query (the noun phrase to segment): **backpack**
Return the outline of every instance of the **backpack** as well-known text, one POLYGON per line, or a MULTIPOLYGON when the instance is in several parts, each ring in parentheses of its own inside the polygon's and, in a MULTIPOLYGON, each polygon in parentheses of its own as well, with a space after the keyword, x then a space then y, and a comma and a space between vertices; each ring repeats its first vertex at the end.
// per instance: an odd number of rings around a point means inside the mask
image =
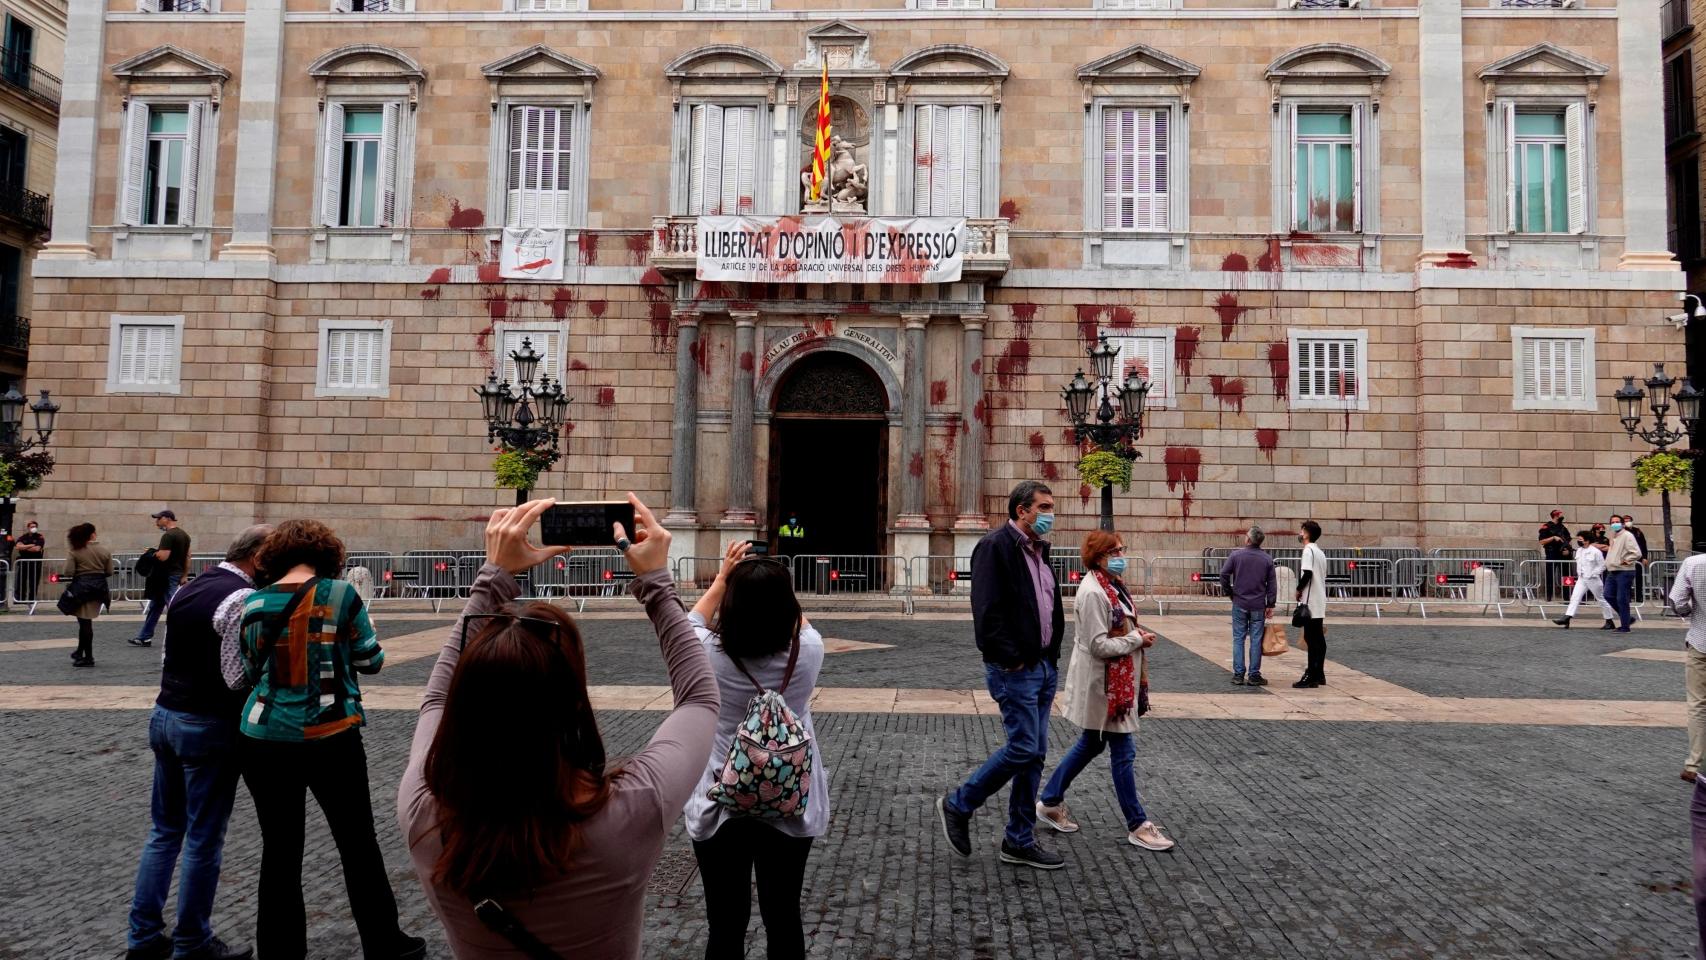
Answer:
POLYGON ((807 809, 813 762, 813 747, 809 734, 783 698, 799 655, 799 633, 796 629, 782 685, 775 691, 766 690, 752 678, 738 658, 730 658, 758 691, 749 702, 744 720, 738 725, 722 770, 707 793, 708 798, 734 813, 772 820, 803 815, 807 809))

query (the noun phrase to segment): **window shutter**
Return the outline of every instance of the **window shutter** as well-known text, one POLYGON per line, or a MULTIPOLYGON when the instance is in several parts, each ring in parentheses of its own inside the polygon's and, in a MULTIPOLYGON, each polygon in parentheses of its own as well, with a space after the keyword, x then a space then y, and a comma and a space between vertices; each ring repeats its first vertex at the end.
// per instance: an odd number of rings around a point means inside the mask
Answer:
POLYGON ((334 227, 339 225, 342 190, 344 119, 344 107, 338 103, 327 103, 325 107, 323 168, 322 173, 321 219, 324 226, 334 227))
POLYGON ((132 99, 125 116, 123 201, 122 205, 124 222, 129 225, 140 225, 143 221, 143 207, 146 200, 144 195, 149 109, 147 104, 132 99))
POLYGON ((1517 219, 1519 182, 1518 174, 1520 159, 1516 146, 1516 109, 1514 103, 1508 102, 1503 105, 1502 116, 1504 128, 1500 140, 1503 144, 1505 152, 1506 190, 1506 232, 1515 233, 1519 224, 1517 219))
POLYGON ((1151 165, 1153 190, 1150 213, 1150 230, 1168 230, 1170 225, 1170 111, 1167 107, 1149 110, 1153 127, 1153 139, 1151 165))
POLYGON ((140 328, 133 325, 120 326, 119 335, 120 340, 118 366, 116 381, 122 384, 138 383, 139 338, 140 328))
POLYGON ((166 384, 175 380, 177 373, 175 331, 172 326, 151 324, 128 324, 120 327, 120 340, 118 382, 125 385, 148 386, 166 384))
POLYGON ((1154 190, 1154 178, 1153 155, 1155 134, 1153 112, 1148 110, 1134 110, 1131 128, 1131 144, 1133 165, 1131 186, 1133 211, 1131 221, 1132 228, 1142 230, 1152 229, 1151 209, 1154 190))
POLYGON ((136 8, 138 12, 151 13, 158 12, 158 4, 157 0, 137 0, 136 8))
POLYGON ((938 145, 934 135, 936 114, 945 108, 934 105, 924 105, 917 108, 914 117, 914 170, 915 174, 913 212, 918 215, 931 214, 933 169, 937 159, 936 153, 938 145))
MULTIPOLYGON (((727 110, 725 115, 732 119, 734 144, 731 182, 725 193, 725 211, 740 214, 751 214, 754 210, 756 191, 756 165, 758 109, 754 107, 740 107, 727 110)), ((725 163, 725 177, 729 176, 727 170, 732 165, 725 163)))
POLYGON ((550 226, 566 228, 571 224, 572 172, 574 149, 574 125, 576 114, 573 107, 564 107, 553 110, 556 118, 557 133, 553 183, 555 194, 554 216, 550 226))
POLYGON ((1584 356, 1585 342, 1578 338, 1565 341, 1565 359, 1566 363, 1565 388, 1569 399, 1577 401, 1585 401, 1589 399, 1586 393, 1584 356))
POLYGON ((958 189, 963 183, 965 155, 963 137, 965 118, 964 112, 953 106, 938 111, 933 138, 937 143, 938 148, 932 175, 932 213, 936 215, 952 215, 959 212, 955 207, 963 204, 963 193, 958 189))
POLYGON ((1362 131, 1363 109, 1361 103, 1352 103, 1351 109, 1352 165, 1352 192, 1353 214, 1351 228, 1353 232, 1362 232, 1362 181, 1364 165, 1362 147, 1362 131))
POLYGON ((1521 353, 1521 368, 1518 373, 1521 394, 1525 399, 1534 400, 1540 397, 1540 378, 1538 350, 1538 341, 1534 338, 1523 338, 1521 353))
POLYGON ((960 207, 959 214, 968 217, 979 217, 982 213, 982 126, 983 112, 980 106, 964 106, 955 108, 963 112, 964 117, 961 140, 962 188, 959 192, 960 207))
POLYGON ((1565 120, 1568 208, 1568 230, 1573 234, 1585 233, 1586 222, 1584 116, 1583 105, 1574 102, 1565 108, 1565 120))
POLYGON ((540 218, 540 190, 544 176, 542 152, 543 140, 543 112, 539 107, 524 107, 523 153, 522 157, 521 226, 537 226, 540 218))
POLYGON ((700 212, 714 215, 724 213, 722 208, 724 155, 723 151, 725 112, 723 107, 715 105, 706 105, 704 132, 703 164, 704 168, 703 207, 700 212))
POLYGON ((183 200, 179 208, 179 224, 187 226, 196 224, 198 213, 201 144, 206 106, 204 102, 197 100, 188 102, 182 193, 183 200))
POLYGON ((381 209, 380 226, 395 226, 396 216, 396 192, 398 176, 398 167, 401 102, 386 102, 382 109, 382 131, 380 147, 380 167, 378 175, 381 209))
MULTIPOLYGON (((1295 102, 1288 105, 1287 115, 1288 131, 1288 148, 1285 161, 1289 169, 1289 186, 1286 202, 1290 212, 1286 218, 1290 223, 1290 229, 1294 231, 1305 229, 1307 221, 1300 222, 1298 196, 1299 180, 1302 173, 1298 168, 1297 149, 1299 128, 1297 106, 1295 102)), ((1307 214, 1308 207, 1306 203, 1302 211, 1307 214)))
POLYGON ((512 106, 510 110, 508 138, 508 165, 506 177, 506 226, 514 227, 521 225, 520 206, 522 185, 523 157, 525 145, 525 107, 512 106))
POLYGON ((517 372, 510 353, 520 350, 524 339, 530 340, 533 350, 542 356, 535 373, 535 383, 543 376, 548 374, 554 379, 559 378, 558 357, 560 331, 531 329, 504 331, 502 355, 499 359, 499 378, 516 383, 517 372))
POLYGON ((326 386, 330 388, 346 387, 345 354, 347 347, 345 330, 331 330, 327 332, 326 347, 326 386))
POLYGON ((1130 226, 1122 215, 1121 204, 1123 192, 1122 188, 1130 162, 1126 139, 1122 138, 1123 126, 1129 122, 1130 110, 1104 107, 1102 115, 1102 203, 1101 226, 1104 230, 1124 229, 1130 226))
POLYGON ((708 104, 699 104, 692 107, 689 136, 688 213, 701 216, 705 211, 704 198, 705 131, 712 106, 708 104))
POLYGON ((332 0, 332 8, 333 12, 344 13, 350 13, 352 8, 351 0, 332 0))

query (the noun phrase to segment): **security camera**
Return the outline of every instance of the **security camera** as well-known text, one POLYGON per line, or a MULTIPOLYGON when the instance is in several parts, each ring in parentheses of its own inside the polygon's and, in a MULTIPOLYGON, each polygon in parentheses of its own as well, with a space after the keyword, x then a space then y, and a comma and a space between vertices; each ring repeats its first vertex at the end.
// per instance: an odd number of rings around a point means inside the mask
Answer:
POLYGON ((1684 312, 1667 316, 1666 321, 1679 328, 1685 327, 1692 318, 1706 318, 1706 305, 1698 295, 1678 291, 1677 300, 1684 305, 1684 312))

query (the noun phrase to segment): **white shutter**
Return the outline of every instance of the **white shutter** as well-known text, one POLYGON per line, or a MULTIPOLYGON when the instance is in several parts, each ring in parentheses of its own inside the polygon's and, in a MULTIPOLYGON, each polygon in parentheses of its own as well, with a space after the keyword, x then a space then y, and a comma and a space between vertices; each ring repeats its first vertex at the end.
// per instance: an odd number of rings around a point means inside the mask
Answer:
POLYGON ((1340 345, 1340 355, 1342 366, 1340 377, 1340 399, 1351 400, 1361 397, 1362 385, 1357 366, 1357 347, 1355 341, 1343 341, 1340 345))
POLYGON ((725 111, 721 106, 706 105, 703 158, 704 207, 699 213, 718 214, 726 212, 722 208, 724 152, 723 154, 725 111))
POLYGON ((140 225, 143 221, 145 178, 149 109, 148 104, 132 100, 128 106, 125 118, 122 200, 123 222, 129 225, 140 225))
POLYGON ((345 112, 342 103, 327 103, 324 110, 323 159, 321 192, 321 221, 325 226, 334 227, 339 225, 342 190, 344 119, 345 112))
POLYGON ((138 12, 153 13, 158 12, 158 4, 157 0, 137 0, 136 8, 138 12))
POLYGON ((540 190, 544 176, 542 152, 543 140, 543 112, 541 108, 529 106, 524 108, 521 203, 521 226, 537 226, 540 221, 540 190))
MULTIPOLYGON (((1298 133, 1298 109, 1294 102, 1288 105, 1287 117, 1288 129, 1288 150, 1285 162, 1289 170, 1289 190, 1285 201, 1288 212, 1284 220, 1289 222, 1293 231, 1302 230, 1307 227, 1307 221, 1299 223, 1297 202, 1300 173, 1297 157, 1298 133)), ((1309 209, 1306 203, 1305 212, 1309 209)))
POLYGON ((395 226, 396 214, 396 192, 398 176, 398 167, 401 103, 393 101, 385 103, 382 109, 382 133, 379 154, 380 168, 378 172, 379 198, 381 208, 379 226, 395 226))
POLYGON ((1120 338, 1121 356, 1114 380, 1122 387, 1128 373, 1135 368, 1151 387, 1148 397, 1152 400, 1167 399, 1171 394, 1168 383, 1171 359, 1168 355, 1168 340, 1166 336, 1144 335, 1120 338))
POLYGON ((535 383, 546 374, 557 380, 560 376, 558 358, 560 331, 529 329, 505 330, 502 342, 503 346, 499 360, 499 378, 516 384, 517 372, 510 354, 521 349, 523 339, 529 340, 533 350, 542 357, 535 371, 535 383))
POLYGON ((332 8, 333 12, 344 13, 350 13, 352 8, 351 0, 332 0, 332 8))
POLYGON ((172 326, 157 324, 123 324, 120 329, 118 384, 148 386, 167 384, 175 381, 177 372, 175 330, 172 326))
MULTIPOLYGON (((725 177, 731 181, 730 188, 725 191, 725 211, 737 214, 751 214, 754 210, 756 191, 756 166, 758 111, 756 107, 740 107, 727 110, 724 115, 733 122, 734 149, 732 162, 725 163, 725 177)), ((725 133, 725 151, 730 135, 725 133)))
POLYGON ((1167 230, 1170 226, 1170 112, 1166 107, 1149 110, 1153 132, 1152 153, 1149 164, 1152 186, 1149 217, 1149 230, 1167 230))
POLYGON ((1102 208, 1101 227, 1105 230, 1127 229, 1131 225, 1122 213, 1122 203, 1126 195, 1125 185, 1133 162, 1130 139, 1124 135, 1131 120, 1132 110, 1105 107, 1102 116, 1102 208))
POLYGON ((1363 111, 1361 103, 1352 103, 1351 108, 1352 166, 1352 192, 1353 216, 1351 226, 1352 232, 1360 232, 1362 228, 1362 179, 1364 166, 1362 148, 1362 127, 1363 111))
POLYGON ((1514 103, 1508 102, 1503 105, 1502 116, 1504 127, 1501 139, 1505 149, 1506 197, 1506 232, 1516 233, 1518 224, 1519 180, 1520 156, 1516 148, 1516 111, 1514 103))
POLYGON ((704 204, 705 174, 705 132, 712 105, 700 104, 692 107, 690 124, 688 201, 687 213, 699 216, 707 211, 704 204))
POLYGON ((956 164, 963 164, 964 155, 959 149, 959 133, 964 124, 963 114, 957 116, 953 107, 937 107, 932 116, 932 143, 935 150, 931 175, 930 212, 935 215, 949 215, 954 214, 952 189, 958 182, 956 164))
POLYGON ((506 177, 506 225, 512 227, 521 226, 520 208, 525 146, 525 107, 511 106, 508 139, 508 165, 506 177))
POLYGON ((506 182, 508 206, 507 223, 513 227, 563 228, 569 224, 570 216, 573 112, 571 108, 517 106, 512 108, 510 123, 510 164, 506 182))
POLYGON ((1586 382, 1585 359, 1585 341, 1578 338, 1565 341, 1565 353, 1566 365, 1565 388, 1569 399, 1575 401, 1588 401, 1586 382))
POLYGON ((1568 229, 1571 234, 1584 234, 1586 226, 1586 182, 1584 128, 1584 112, 1582 104, 1574 103, 1567 106, 1564 112, 1565 120, 1568 203, 1568 229))
POLYGON ((1522 342, 1520 368, 1518 372, 1521 394, 1526 399, 1534 400, 1541 396, 1540 377, 1539 344, 1535 338, 1524 338, 1522 342))
POLYGON ((346 355, 348 348, 346 330, 331 330, 327 332, 326 349, 326 387, 331 388, 340 388, 348 386, 346 355))
POLYGON ((955 108, 964 112, 961 142, 963 177, 960 193, 960 214, 967 217, 979 217, 982 213, 982 129, 983 109, 977 106, 964 106, 955 108))
POLYGON ((141 328, 135 325, 121 325, 119 331, 119 356, 116 382, 123 384, 139 383, 140 340, 141 328))
POLYGON ((553 160, 554 213, 551 226, 562 228, 568 227, 572 220, 570 205, 571 197, 575 111, 571 106, 554 110, 557 130, 556 151, 553 160))
POLYGON ((927 215, 931 213, 933 169, 936 162, 937 141, 934 136, 934 125, 936 113, 944 108, 932 105, 924 105, 916 109, 914 119, 914 170, 915 174, 913 212, 917 215, 927 215))
POLYGON ((183 170, 182 201, 179 206, 179 224, 187 226, 197 223, 200 171, 200 162, 206 104, 202 101, 196 100, 188 102, 187 113, 187 124, 183 170))

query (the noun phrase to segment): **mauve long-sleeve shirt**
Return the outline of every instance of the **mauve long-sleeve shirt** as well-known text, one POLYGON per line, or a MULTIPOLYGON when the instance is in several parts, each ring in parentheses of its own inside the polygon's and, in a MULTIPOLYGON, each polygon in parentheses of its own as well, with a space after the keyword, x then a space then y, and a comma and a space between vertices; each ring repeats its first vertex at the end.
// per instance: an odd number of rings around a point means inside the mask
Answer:
MULTIPOLYGON (((560 956, 577 960, 632 960, 641 956, 641 928, 646 887, 668 833, 704 769, 717 722, 719 695, 716 678, 667 572, 657 571, 638 577, 630 589, 643 604, 659 638, 675 704, 645 748, 621 763, 624 773, 612 782, 612 795, 603 809, 583 824, 569 870, 528 897, 502 900, 505 909, 560 956)), ((479 921, 466 898, 430 883, 442 847, 437 828, 439 812, 424 780, 424 761, 436 733, 458 657, 463 624, 459 621, 441 651, 427 687, 406 770, 399 789, 399 821, 407 839, 415 871, 458 959, 525 956, 479 921)), ((513 576, 489 562, 479 572, 462 617, 496 612, 521 593, 513 576)))

